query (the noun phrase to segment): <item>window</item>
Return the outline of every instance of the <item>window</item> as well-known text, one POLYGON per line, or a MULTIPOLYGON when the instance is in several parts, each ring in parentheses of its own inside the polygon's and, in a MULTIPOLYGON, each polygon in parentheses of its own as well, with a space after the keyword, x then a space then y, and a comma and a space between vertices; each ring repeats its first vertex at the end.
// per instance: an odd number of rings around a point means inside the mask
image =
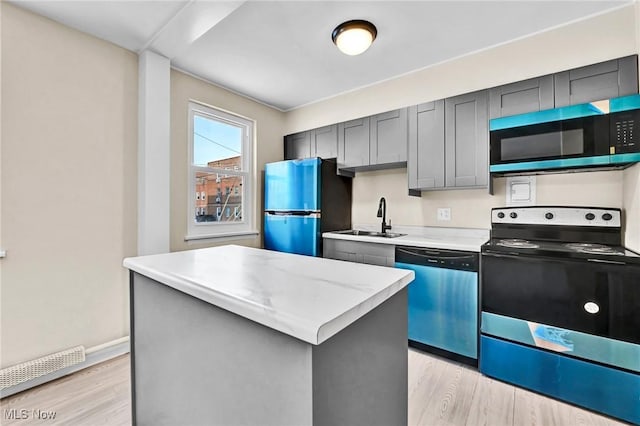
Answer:
POLYGON ((197 202, 191 201, 188 206, 188 224, 186 240, 221 236, 251 234, 256 234, 253 213, 254 197, 253 190, 254 177, 252 159, 254 122, 238 116, 190 101, 189 106, 189 189, 191 193, 196 192, 196 196, 196 200, 207 200, 207 193, 212 197, 216 192, 216 214, 204 214, 197 202), (195 192, 197 186, 198 190, 205 189, 206 191, 195 192))

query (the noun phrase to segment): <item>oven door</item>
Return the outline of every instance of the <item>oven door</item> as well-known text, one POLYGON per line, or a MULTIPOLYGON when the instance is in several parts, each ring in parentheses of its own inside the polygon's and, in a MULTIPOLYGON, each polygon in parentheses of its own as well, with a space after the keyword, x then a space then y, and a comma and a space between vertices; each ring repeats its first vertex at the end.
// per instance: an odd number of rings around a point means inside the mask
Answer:
POLYGON ((605 165, 609 164, 609 156, 610 152, 609 143, 610 132, 609 125, 609 116, 597 115, 566 120, 538 123, 522 126, 492 130, 490 134, 490 173, 527 171, 605 165))
POLYGON ((640 345, 640 266, 611 262, 524 256, 483 252, 481 256, 481 311, 485 312, 604 337, 640 345))

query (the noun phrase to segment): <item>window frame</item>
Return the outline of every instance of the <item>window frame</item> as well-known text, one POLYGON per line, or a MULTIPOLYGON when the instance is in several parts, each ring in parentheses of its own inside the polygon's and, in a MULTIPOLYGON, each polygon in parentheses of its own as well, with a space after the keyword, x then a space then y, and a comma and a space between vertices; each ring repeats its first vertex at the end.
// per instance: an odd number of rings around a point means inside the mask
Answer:
MULTIPOLYGON (((189 240, 252 235, 257 235, 259 231, 255 230, 255 174, 254 147, 255 121, 230 112, 191 100, 188 104, 188 154, 187 158, 188 190, 192 195, 195 190, 196 184, 196 174, 200 172, 211 173, 218 176, 238 176, 242 178, 242 185, 240 192, 242 198, 240 222, 230 221, 196 222, 196 203, 189 197, 189 202, 187 206, 187 233, 185 240, 189 240), (219 168, 195 165, 193 160, 194 150, 194 121, 196 116, 220 122, 241 128, 242 143, 240 166, 239 170, 225 170, 224 166, 219 168)), ((226 198, 223 194, 221 198, 226 198)))

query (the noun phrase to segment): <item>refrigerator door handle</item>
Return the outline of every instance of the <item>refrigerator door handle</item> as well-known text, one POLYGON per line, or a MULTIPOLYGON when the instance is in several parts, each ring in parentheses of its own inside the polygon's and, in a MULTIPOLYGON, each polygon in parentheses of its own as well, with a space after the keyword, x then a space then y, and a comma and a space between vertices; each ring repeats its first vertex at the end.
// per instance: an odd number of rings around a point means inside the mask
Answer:
POLYGON ((285 216, 306 216, 312 218, 321 218, 321 212, 303 211, 279 211, 267 210, 264 215, 285 216))

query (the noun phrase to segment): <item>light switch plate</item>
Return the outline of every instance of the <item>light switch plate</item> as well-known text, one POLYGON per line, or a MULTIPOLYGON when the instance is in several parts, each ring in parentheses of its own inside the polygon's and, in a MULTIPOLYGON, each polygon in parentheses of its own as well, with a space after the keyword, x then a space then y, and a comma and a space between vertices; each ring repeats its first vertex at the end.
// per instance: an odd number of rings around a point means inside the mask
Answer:
POLYGON ((451 209, 449 208, 438 208, 437 211, 437 220, 442 221, 450 221, 451 219, 451 209))
POLYGON ((506 192, 506 206, 512 206, 535 205, 536 201, 536 176, 515 176, 513 177, 507 177, 506 192))

